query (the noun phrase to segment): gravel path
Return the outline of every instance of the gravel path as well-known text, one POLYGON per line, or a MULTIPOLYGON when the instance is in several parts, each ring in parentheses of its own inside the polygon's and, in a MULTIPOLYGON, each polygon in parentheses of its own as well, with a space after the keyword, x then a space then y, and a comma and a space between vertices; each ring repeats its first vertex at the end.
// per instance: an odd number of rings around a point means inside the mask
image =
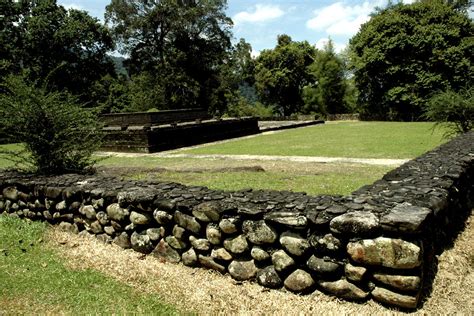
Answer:
POLYGON ((270 161, 285 161, 292 162, 315 163, 349 163, 362 164, 377 165, 398 166, 410 160, 411 159, 384 159, 362 158, 330 157, 297 156, 281 156, 259 155, 237 155, 215 154, 195 154, 173 153, 156 153, 152 154, 130 153, 102 152, 101 155, 104 155, 118 157, 148 157, 171 158, 184 158, 207 159, 239 160, 270 161))

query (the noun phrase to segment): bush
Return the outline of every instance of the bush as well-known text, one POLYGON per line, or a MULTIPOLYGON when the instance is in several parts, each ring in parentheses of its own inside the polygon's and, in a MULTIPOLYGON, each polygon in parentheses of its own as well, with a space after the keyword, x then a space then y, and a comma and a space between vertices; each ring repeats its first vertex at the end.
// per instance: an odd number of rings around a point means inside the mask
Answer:
POLYGON ((447 126, 448 128, 447 136, 468 132, 474 127, 474 88, 470 87, 459 92, 449 91, 440 92, 429 99, 424 115, 428 120, 435 121, 439 125, 447 126))
POLYGON ((39 88, 26 83, 21 77, 9 76, 0 89, 0 134, 6 135, 10 142, 22 143, 24 149, 19 151, 2 151, 6 158, 15 162, 18 168, 26 169, 45 174, 53 174, 83 171, 92 166, 95 162, 91 157, 93 152, 99 148, 102 137, 96 114, 94 110, 82 108, 78 103, 76 98, 65 92, 48 92, 45 87, 39 88))

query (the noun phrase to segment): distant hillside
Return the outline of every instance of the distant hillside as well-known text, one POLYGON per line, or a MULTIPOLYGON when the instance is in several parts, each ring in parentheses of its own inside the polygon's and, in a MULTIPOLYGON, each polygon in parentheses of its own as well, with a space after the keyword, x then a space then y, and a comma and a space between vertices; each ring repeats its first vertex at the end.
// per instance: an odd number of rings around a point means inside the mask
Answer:
POLYGON ((127 70, 125 68, 123 64, 126 58, 118 56, 113 56, 109 55, 109 58, 113 61, 117 74, 120 74, 128 76, 127 70))

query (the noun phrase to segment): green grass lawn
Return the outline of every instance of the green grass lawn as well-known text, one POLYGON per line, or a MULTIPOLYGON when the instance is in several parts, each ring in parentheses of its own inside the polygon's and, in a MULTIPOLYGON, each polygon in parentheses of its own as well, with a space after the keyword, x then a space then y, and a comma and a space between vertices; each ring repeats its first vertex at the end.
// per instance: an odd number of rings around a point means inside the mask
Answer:
POLYGON ((433 123, 417 122, 418 123, 386 122, 330 122, 326 124, 284 131, 272 134, 261 135, 251 138, 237 140, 183 151, 190 154, 239 154, 262 155, 342 157, 365 158, 414 158, 435 147, 445 142, 442 129, 433 129, 433 123))
POLYGON ((100 273, 92 270, 78 271, 68 269, 61 258, 40 241, 46 229, 46 224, 39 222, 30 222, 5 216, 0 216, 0 314, 71 314, 75 315, 96 314, 178 314, 174 307, 163 304, 158 297, 140 293, 130 287, 100 273))

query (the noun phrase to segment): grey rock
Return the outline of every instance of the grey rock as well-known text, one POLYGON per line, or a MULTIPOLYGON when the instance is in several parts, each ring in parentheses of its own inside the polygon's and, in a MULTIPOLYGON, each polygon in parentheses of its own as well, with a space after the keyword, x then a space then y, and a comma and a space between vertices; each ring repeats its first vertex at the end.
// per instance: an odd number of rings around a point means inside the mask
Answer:
POLYGON ((395 275, 391 275, 376 273, 373 274, 374 279, 384 284, 396 289, 403 291, 416 291, 420 290, 421 281, 420 277, 416 276, 395 275))
POLYGON ((58 212, 63 212, 67 209, 67 205, 66 201, 59 201, 61 202, 57 203, 55 207, 58 212))
POLYGON ((198 219, 204 222, 215 222, 219 220, 220 216, 220 206, 218 203, 214 202, 205 202, 195 206, 192 212, 193 215, 198 219))
POLYGON ((98 221, 99 221, 101 225, 105 225, 109 224, 108 216, 106 212, 100 211, 101 212, 97 212, 96 217, 98 221))
POLYGON ((136 232, 133 232, 130 238, 131 245, 134 250, 138 252, 147 254, 151 252, 153 249, 153 245, 148 235, 144 234, 140 234, 136 232))
POLYGON ((279 288, 282 286, 282 281, 280 277, 273 266, 269 266, 259 271, 258 270, 256 277, 259 284, 265 287, 274 289, 279 288))
POLYGON ((315 283, 313 279, 309 273, 303 270, 299 269, 298 269, 292 273, 286 278, 284 282, 284 286, 288 289, 294 292, 302 292, 307 290, 311 288, 314 284, 315 283))
POLYGON ((197 222, 195 218, 189 215, 184 214, 178 211, 174 214, 174 216, 175 222, 180 226, 196 234, 198 234, 199 233, 201 229, 201 225, 197 222))
POLYGON ((422 249, 416 244, 399 239, 393 239, 385 237, 379 237, 375 239, 369 239, 353 242, 349 242, 347 246, 347 251, 353 261, 366 265, 374 265, 397 269, 411 269, 421 265, 422 255, 422 249))
POLYGON ((58 226, 61 231, 70 232, 68 233, 78 234, 79 232, 78 226, 76 224, 72 224, 68 222, 63 222, 59 223, 59 226, 58 226))
POLYGON ((218 249, 213 249, 211 253, 211 257, 214 259, 229 261, 233 259, 232 255, 224 248, 216 248, 218 249))
POLYGON ((323 236, 317 234, 313 234, 309 239, 310 243, 318 254, 323 254, 332 255, 339 252, 343 250, 343 246, 342 242, 331 234, 327 234, 323 236))
POLYGON ((222 273, 226 272, 226 268, 222 265, 215 262, 213 258, 207 256, 199 255, 198 258, 199 262, 203 267, 221 272, 222 273))
POLYGON ((18 199, 18 191, 16 187, 7 187, 3 189, 2 194, 5 199, 8 199, 12 201, 17 201, 18 199))
POLYGON ((338 297, 343 298, 347 300, 363 300, 368 297, 369 293, 364 291, 353 284, 345 280, 339 280, 334 282, 320 281, 319 280, 318 285, 326 291, 338 297))
POLYGON ((129 223, 131 224, 126 225, 124 229, 126 230, 124 231, 134 231, 136 229, 136 225, 133 223, 129 223))
POLYGON ((156 194, 154 189, 140 187, 142 188, 135 188, 137 189, 121 192, 117 194, 118 203, 122 206, 132 204, 149 203, 153 202, 156 194))
POLYGON ((145 213, 141 213, 134 211, 132 211, 130 215, 130 220, 133 224, 138 225, 146 225, 150 224, 152 220, 152 216, 149 214, 145 213))
POLYGON ((307 226, 308 220, 304 215, 298 212, 286 211, 278 211, 276 212, 272 212, 264 215, 264 220, 276 223, 293 228, 303 228, 307 226))
POLYGON ((369 235, 375 233, 379 228, 379 221, 377 217, 372 213, 367 211, 355 211, 338 216, 331 220, 330 224, 330 228, 333 233, 340 234, 363 236, 369 235))
POLYGON ((198 260, 197 255, 194 249, 192 248, 190 248, 190 249, 182 254, 182 261, 184 265, 189 266, 194 266, 196 265, 198 260))
POLYGON ((99 198, 101 199, 93 200, 92 203, 93 207, 97 210, 102 209, 104 205, 104 201, 105 202, 103 198, 99 198))
POLYGON ((231 276, 235 279, 241 281, 248 280, 254 278, 258 270, 253 260, 248 261, 238 260, 233 260, 228 267, 228 270, 231 276))
POLYGON ((331 276, 333 277, 338 275, 341 269, 340 265, 330 260, 316 257, 317 256, 312 255, 307 262, 307 264, 308 268, 316 272, 318 275, 323 276, 331 276))
POLYGON ((222 231, 223 232, 227 234, 232 234, 238 232, 238 227, 240 223, 240 220, 237 218, 224 218, 226 219, 222 219, 219 223, 219 227, 222 231))
POLYGON ((120 222, 127 218, 130 214, 128 210, 120 207, 118 203, 114 203, 109 205, 106 209, 107 214, 109 218, 109 219, 120 222))
POLYGON ((362 281, 366 276, 367 270, 367 268, 359 266, 355 266, 349 263, 347 263, 344 268, 346 278, 349 280, 353 281, 358 282, 362 281))
POLYGON ((157 241, 162 237, 163 237, 165 232, 163 227, 159 227, 161 228, 150 228, 146 230, 146 234, 149 236, 152 241, 157 241))
POLYGON ((89 229, 92 233, 97 234, 99 234, 103 232, 103 228, 99 221, 95 221, 90 224, 89 229))
POLYGON ((270 259, 270 255, 268 252, 257 246, 253 246, 251 250, 251 257, 257 261, 265 261, 269 259, 270 259))
POLYGON ((153 216, 156 221, 161 225, 166 225, 172 221, 173 217, 172 215, 167 213, 167 212, 156 209, 153 213, 153 216))
POLYGON ((127 249, 128 249, 132 247, 130 240, 127 233, 123 232, 115 238, 113 242, 114 243, 122 248, 127 249))
POLYGON ((223 244, 225 249, 229 251, 234 254, 241 254, 245 252, 249 249, 248 243, 244 235, 240 235, 234 238, 229 238, 225 240, 223 244))
POLYGON ((123 231, 123 229, 122 224, 121 226, 118 222, 111 220, 113 221, 110 221, 111 226, 118 232, 123 231))
POLYGON ((183 228, 177 225, 176 224, 173 228, 172 232, 173 236, 174 236, 179 239, 184 239, 184 237, 186 230, 183 228))
POLYGON ((114 240, 109 236, 105 234, 97 234, 99 235, 95 235, 97 239, 98 240, 103 243, 109 244, 110 243, 114 240))
POLYGON ((104 232, 108 235, 113 236, 115 233, 115 229, 111 226, 105 226, 104 228, 104 232))
POLYGON ((206 228, 206 237, 212 245, 220 245, 222 241, 222 235, 220 230, 218 226, 214 224, 208 224, 206 228))
POLYGON ((166 241, 162 239, 151 253, 151 255, 161 260, 162 260, 173 263, 177 263, 181 261, 181 257, 179 253, 170 246, 166 241))
POLYGON ((403 203, 398 205, 391 209, 389 213, 385 215, 381 218, 380 223, 382 227, 385 231, 396 232, 415 233, 419 233, 423 227, 432 212, 429 208, 414 206, 408 203, 403 203))
POLYGON ((299 235, 291 232, 284 232, 281 236, 279 240, 284 249, 291 254, 297 256, 302 256, 310 249, 310 245, 308 241, 299 235))
POLYGON ((168 245, 175 249, 181 250, 186 248, 187 246, 187 245, 183 240, 179 239, 174 236, 167 236, 165 239, 168 245))
POLYGON ((87 219, 96 219, 96 211, 92 205, 85 205, 80 208, 79 212, 84 215, 87 219))
POLYGON ((417 308, 418 304, 418 297, 406 295, 399 294, 383 288, 377 287, 371 292, 372 296, 376 301, 394 306, 411 309, 417 308))
POLYGON ((291 257, 283 250, 279 250, 275 252, 271 255, 273 266, 274 266, 276 271, 281 272, 295 265, 295 262, 292 257, 291 257))
POLYGON ((206 239, 198 239, 193 236, 190 236, 189 239, 193 248, 199 251, 208 251, 210 248, 210 242, 206 239))
POLYGON ((257 221, 253 221, 247 220, 243 222, 242 228, 244 233, 250 242, 257 245, 270 244, 274 243, 278 236, 275 229, 266 224, 264 220, 257 221))

